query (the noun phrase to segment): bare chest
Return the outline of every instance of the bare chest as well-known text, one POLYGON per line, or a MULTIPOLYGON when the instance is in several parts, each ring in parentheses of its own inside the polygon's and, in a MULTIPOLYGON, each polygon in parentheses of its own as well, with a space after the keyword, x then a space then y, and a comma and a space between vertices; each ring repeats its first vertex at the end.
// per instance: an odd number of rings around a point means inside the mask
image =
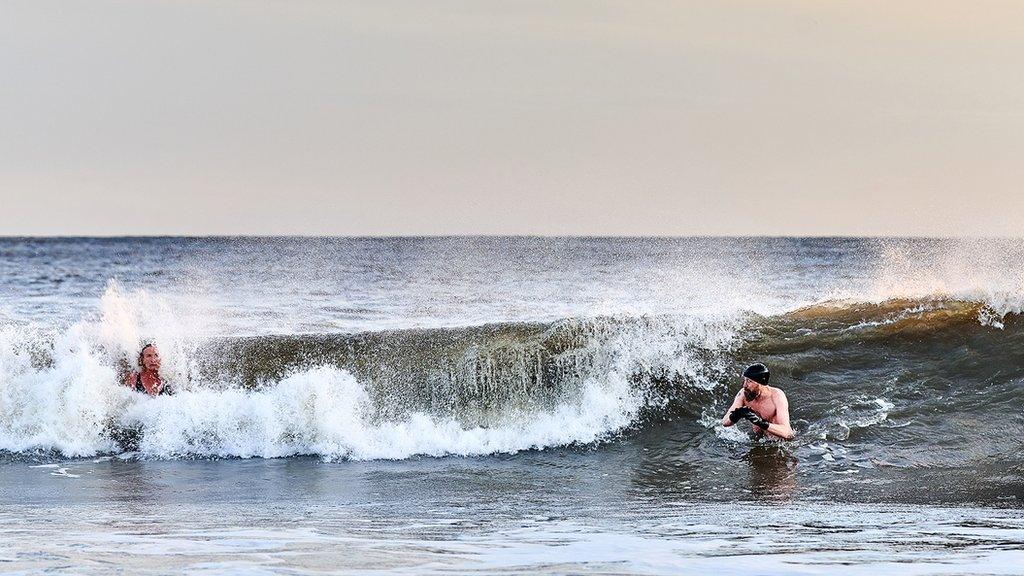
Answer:
POLYGON ((764 397, 760 397, 752 401, 745 401, 744 404, 753 410, 764 419, 770 421, 774 421, 777 412, 774 395, 765 395, 764 397))

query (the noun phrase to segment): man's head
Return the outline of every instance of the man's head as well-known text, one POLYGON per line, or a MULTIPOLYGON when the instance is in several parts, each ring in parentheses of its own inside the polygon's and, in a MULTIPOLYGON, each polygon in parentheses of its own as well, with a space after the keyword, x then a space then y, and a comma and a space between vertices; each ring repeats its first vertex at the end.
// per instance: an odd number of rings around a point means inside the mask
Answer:
POLYGON ((143 346, 139 354, 138 363, 140 368, 154 372, 159 371, 160 365, 160 356, 156 346, 150 343, 143 346))
POLYGON ((756 399, 761 394, 761 387, 768 384, 770 374, 768 369, 764 364, 758 363, 746 368, 743 373, 743 385, 745 398, 749 401, 756 399))

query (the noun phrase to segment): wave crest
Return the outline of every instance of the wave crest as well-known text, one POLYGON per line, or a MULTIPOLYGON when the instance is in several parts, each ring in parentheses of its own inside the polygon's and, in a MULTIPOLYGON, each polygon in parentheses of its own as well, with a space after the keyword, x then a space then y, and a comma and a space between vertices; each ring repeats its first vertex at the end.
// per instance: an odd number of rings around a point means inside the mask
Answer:
POLYGON ((960 412, 1012 406, 1022 373, 1024 336, 1017 312, 1001 314, 987 302, 935 297, 874 302, 829 301, 768 317, 611 317, 438 329, 396 330, 355 334, 297 335, 193 340, 165 331, 157 342, 171 351, 169 378, 179 393, 170 397, 146 398, 120 385, 118 373, 148 325, 131 307, 142 301, 123 297, 114 286, 104 298, 122 299, 104 308, 98 320, 82 322, 62 332, 31 334, 25 326, 0 328, 0 450, 14 453, 53 450, 72 457, 116 450, 125 430, 135 431, 138 451, 153 457, 211 456, 266 457, 313 454, 328 458, 404 458, 414 455, 479 455, 596 442, 633 427, 681 415, 698 433, 719 418, 741 366, 755 360, 769 363, 813 433, 842 440, 852 427, 873 427, 878 421, 857 421, 858 406, 842 404, 842 397, 871 398, 901 422, 947 407, 932 400, 937 385, 960 412), (846 430, 828 431, 835 421, 846 430), (983 386, 987 403, 977 400, 983 386), (125 334, 117 326, 135 326, 125 334), (976 389, 960 393, 964 383, 976 389))

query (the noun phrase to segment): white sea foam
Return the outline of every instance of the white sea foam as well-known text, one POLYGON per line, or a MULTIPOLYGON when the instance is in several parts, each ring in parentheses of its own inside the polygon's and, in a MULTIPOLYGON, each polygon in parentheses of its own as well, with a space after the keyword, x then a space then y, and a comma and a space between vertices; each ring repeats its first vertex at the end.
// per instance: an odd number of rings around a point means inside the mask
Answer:
POLYGON ((315 454, 330 458, 404 458, 415 454, 438 455, 477 455, 591 442, 631 424, 642 400, 624 379, 588 380, 577 402, 561 404, 551 411, 529 414, 511 413, 488 426, 465 427, 456 420, 415 413, 396 421, 374 422, 367 391, 350 373, 333 367, 321 367, 292 374, 274 386, 257 391, 230 388, 225 390, 190 389, 172 396, 149 398, 117 384, 112 369, 100 366, 96 358, 82 353, 64 357, 53 368, 39 371, 4 364, 0 418, 0 449, 12 451, 57 450, 68 456, 83 456, 116 449, 108 437, 109 425, 138 428, 142 433, 140 452, 148 456, 171 457, 185 455, 263 457, 315 454))
POLYGON ((486 427, 465 427, 453 418, 439 418, 416 412, 401 420, 376 422, 372 418, 371 401, 363 386, 348 372, 332 367, 321 367, 291 375, 274 386, 257 392, 238 389, 188 391, 171 397, 143 398, 131 405, 120 420, 123 425, 140 425, 144 434, 140 450, 147 455, 172 456, 187 454, 251 457, 275 457, 299 454, 315 454, 331 458, 375 459, 379 458, 398 459, 417 454, 434 455, 481 455, 577 443, 588 443, 630 424, 641 402, 624 381, 589 382, 578 403, 560 405, 553 411, 536 414, 510 414, 486 427))
POLYGON ((111 384, 115 379, 114 369, 83 345, 81 330, 76 327, 58 336, 53 345, 61 353, 55 355, 53 365, 42 369, 33 366, 22 329, 7 327, 0 330, 0 449, 15 451, 54 449, 69 455, 91 454, 103 447, 97 442, 102 436, 105 419, 125 395, 111 384))
POLYGON ((735 335, 735 324, 682 320, 674 324, 658 320, 615 328, 573 353, 593 355, 578 383, 552 406, 529 409, 514 406, 499 410, 484 423, 466 424, 455 415, 437 415, 409 409, 401 418, 377 420, 367 383, 334 366, 320 366, 291 373, 278 382, 253 391, 223 382, 184 382, 193 343, 181 335, 189 330, 160 298, 145 292, 127 293, 112 283, 100 301, 98 316, 58 333, 34 334, 13 325, 0 330, 0 451, 56 450, 68 456, 87 456, 120 449, 111 439, 111 428, 129 428, 141 431, 139 452, 149 457, 208 456, 271 457, 310 453, 327 458, 395 459, 418 455, 481 455, 593 442, 610 436, 634 422, 646 399, 629 378, 637 370, 661 369, 699 382, 705 377, 681 344, 698 340, 711 347, 726 347, 735 335), (162 349, 168 380, 181 382, 175 395, 150 398, 120 384, 118 360, 132 359, 142 341, 154 340, 162 349), (49 362, 33 362, 32 346, 48 347, 49 362))
POLYGON ((81 321, 64 330, 50 329, 39 331, 30 326, 10 324, 0 326, 0 450, 19 452, 34 450, 56 450, 68 456, 90 455, 116 448, 106 434, 112 422, 140 397, 119 384, 118 359, 133 359, 142 340, 158 342, 163 350, 172 352, 163 370, 172 379, 187 371, 188 356, 178 334, 184 333, 179 314, 174 314, 166 303, 144 291, 127 294, 112 281, 101 299, 97 317, 81 321), (40 353, 48 357, 46 362, 39 360, 40 353))

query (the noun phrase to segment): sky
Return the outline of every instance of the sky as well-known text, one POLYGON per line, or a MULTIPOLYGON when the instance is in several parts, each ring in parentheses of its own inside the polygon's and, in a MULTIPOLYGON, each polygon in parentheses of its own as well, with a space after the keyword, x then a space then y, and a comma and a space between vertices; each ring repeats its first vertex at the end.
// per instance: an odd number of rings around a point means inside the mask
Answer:
POLYGON ((433 235, 437 234, 1022 236, 1024 222, 1024 1, 997 1, 601 1, 215 1, 3 0, 0 11, 0 235, 433 235))

